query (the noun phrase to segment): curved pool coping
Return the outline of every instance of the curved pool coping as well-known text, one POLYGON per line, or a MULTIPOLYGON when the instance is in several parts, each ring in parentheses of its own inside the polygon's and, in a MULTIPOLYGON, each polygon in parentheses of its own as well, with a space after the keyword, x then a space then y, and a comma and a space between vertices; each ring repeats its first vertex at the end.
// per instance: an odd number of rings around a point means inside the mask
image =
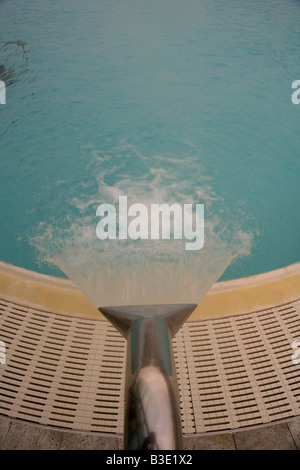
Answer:
MULTIPOLYGON (((242 278, 215 283, 201 301, 189 319, 191 321, 225 317, 262 310, 271 306, 282 305, 300 298, 300 262, 288 266, 264 273, 242 278)), ((25 306, 36 307, 59 314, 70 315, 83 318, 104 320, 97 309, 70 280, 42 274, 15 266, 4 262, 0 262, 0 291, 2 298, 12 300, 25 306)))
MULTIPOLYGON (((215 283, 190 317, 189 321, 216 320, 226 317, 257 312, 291 303, 300 299, 300 262, 273 271, 249 277, 215 283)), ((0 295, 2 299, 25 307, 36 308, 52 314, 61 314, 88 320, 105 320, 94 305, 90 302, 70 280, 53 277, 24 269, 4 262, 0 262, 0 295)), ((18 419, 18 414, 12 410, 6 415, 0 414, 0 449, 122 449, 122 435, 117 433, 102 434, 98 432, 86 432, 73 429, 66 430, 24 419, 18 419)), ((300 449, 300 416, 298 412, 294 416, 271 423, 254 424, 243 429, 233 429, 219 432, 197 432, 190 435, 188 429, 184 435, 184 449, 300 449)))

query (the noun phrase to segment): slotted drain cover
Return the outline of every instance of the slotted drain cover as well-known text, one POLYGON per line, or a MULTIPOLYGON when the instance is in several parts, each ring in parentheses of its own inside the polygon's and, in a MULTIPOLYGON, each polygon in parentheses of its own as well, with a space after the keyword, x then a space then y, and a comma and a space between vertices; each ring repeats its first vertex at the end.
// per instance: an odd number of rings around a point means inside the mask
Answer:
MULTIPOLYGON (((0 340, 6 342, 6 364, 0 365, 0 413, 7 416, 28 420, 40 424, 57 426, 75 430, 122 433, 124 416, 123 391, 125 376, 126 342, 108 322, 88 320, 60 315, 22 306, 2 300, 0 304, 0 340)), ((183 433, 193 433, 231 430, 247 426, 263 424, 300 415, 300 368, 291 361, 292 342, 300 337, 300 301, 254 313, 213 320, 187 322, 173 339, 174 353, 180 392, 183 433)))

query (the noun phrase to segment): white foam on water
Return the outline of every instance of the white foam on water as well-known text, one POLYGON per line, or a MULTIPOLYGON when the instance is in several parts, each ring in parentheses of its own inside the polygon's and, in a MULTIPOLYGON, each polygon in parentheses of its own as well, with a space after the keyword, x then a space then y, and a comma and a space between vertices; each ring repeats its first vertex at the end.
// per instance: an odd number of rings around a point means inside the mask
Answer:
POLYGON ((39 253, 41 261, 57 265, 81 290, 96 306, 153 304, 162 303, 198 303, 209 289, 219 278, 234 259, 240 256, 248 255, 251 249, 251 235, 241 231, 236 220, 232 220, 224 209, 224 202, 213 191, 211 181, 199 167, 199 162, 193 157, 177 158, 173 156, 165 159, 159 156, 145 157, 133 147, 123 143, 120 147, 114 148, 107 152, 92 149, 90 153, 89 168, 92 181, 97 190, 87 191, 88 183, 85 187, 84 196, 81 190, 84 184, 75 188, 69 202, 73 210, 71 218, 59 225, 57 221, 47 224, 40 224, 33 242, 39 253), (99 240, 96 235, 96 226, 99 220, 96 216, 96 207, 102 203, 117 204, 120 195, 126 195, 128 199, 128 206, 137 202, 144 204, 149 210, 152 203, 183 204, 205 203, 204 229, 205 233, 204 247, 200 250, 185 251, 185 240, 99 240), (146 162, 140 173, 134 178, 128 174, 128 164, 122 167, 119 156, 124 154, 124 150, 131 155, 137 165, 146 162), (217 203, 223 208, 219 213, 211 210, 212 206, 217 203))

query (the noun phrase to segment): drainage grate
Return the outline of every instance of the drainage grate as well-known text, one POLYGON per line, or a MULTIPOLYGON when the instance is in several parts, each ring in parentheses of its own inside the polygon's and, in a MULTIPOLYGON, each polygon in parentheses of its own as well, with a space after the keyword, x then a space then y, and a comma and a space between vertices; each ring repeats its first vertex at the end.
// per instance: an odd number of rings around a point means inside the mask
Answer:
MULTIPOLYGON (((125 341, 108 322, 87 320, 50 313, 0 300, 0 339, 6 343, 6 364, 0 365, 0 413, 7 416, 28 420, 37 423, 77 430, 113 433, 122 433, 124 413, 123 396, 126 345, 125 341)), ((180 330, 173 341, 175 362, 178 376, 183 433, 224 431, 286 419, 300 414, 300 366, 293 364, 291 343, 296 339, 300 339, 300 301, 254 313, 212 320, 187 322, 180 330)))
POLYGON ((183 418, 183 430, 187 433, 221 431, 286 419, 300 414, 300 366, 292 363, 291 356, 293 352, 291 345, 294 340, 300 337, 300 302, 254 313, 201 322, 187 322, 178 333, 174 346, 175 356, 179 377, 183 414, 191 418, 183 418))

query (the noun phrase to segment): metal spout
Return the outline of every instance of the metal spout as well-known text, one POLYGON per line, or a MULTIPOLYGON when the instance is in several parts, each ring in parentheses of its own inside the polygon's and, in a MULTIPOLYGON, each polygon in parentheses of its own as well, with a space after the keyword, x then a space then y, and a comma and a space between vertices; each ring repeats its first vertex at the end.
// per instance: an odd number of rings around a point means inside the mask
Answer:
POLYGON ((179 395, 172 348, 172 339, 180 328, 197 306, 196 304, 171 304, 167 305, 153 305, 131 306, 100 307, 99 310, 117 329, 127 340, 127 356, 125 394, 124 448, 130 450, 176 450, 182 448, 182 441, 181 422, 179 408, 179 395))

